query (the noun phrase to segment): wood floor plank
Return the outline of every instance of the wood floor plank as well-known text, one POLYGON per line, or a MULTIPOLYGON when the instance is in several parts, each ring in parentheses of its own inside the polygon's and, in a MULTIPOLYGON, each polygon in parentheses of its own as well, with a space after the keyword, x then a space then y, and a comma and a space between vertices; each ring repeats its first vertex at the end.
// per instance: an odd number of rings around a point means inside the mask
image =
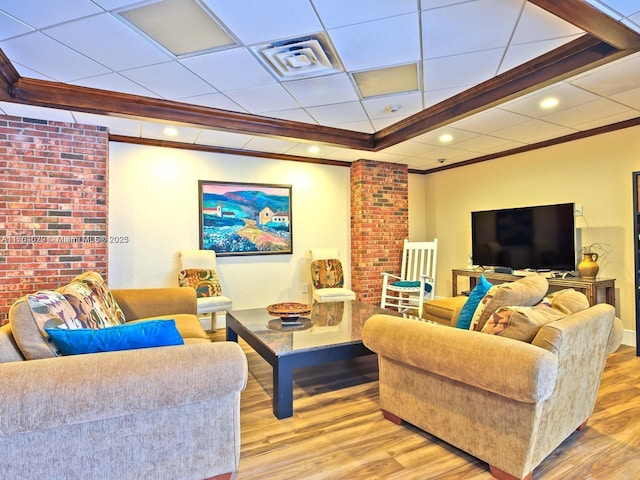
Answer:
MULTIPOLYGON (((240 344, 248 357, 250 372, 248 383, 241 400, 241 454, 239 470, 232 478, 236 480, 462 480, 492 480, 487 464, 410 425, 396 425, 384 419, 378 405, 377 365, 375 356, 296 370, 294 377, 294 416, 279 421, 272 413, 272 368, 241 340, 240 344)), ((594 412, 584 430, 573 434, 534 471, 534 480, 638 480, 640 476, 640 358, 635 356, 635 348, 623 346, 608 359, 594 412)), ((220 330, 213 337, 217 342, 225 339, 220 330)))

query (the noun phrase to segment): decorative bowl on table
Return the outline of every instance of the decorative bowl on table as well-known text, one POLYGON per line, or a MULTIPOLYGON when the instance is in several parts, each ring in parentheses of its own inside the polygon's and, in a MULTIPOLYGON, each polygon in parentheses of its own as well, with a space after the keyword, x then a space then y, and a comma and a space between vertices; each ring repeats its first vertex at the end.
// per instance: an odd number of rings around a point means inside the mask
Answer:
POLYGON ((310 314, 312 310, 310 306, 306 304, 291 302, 285 302, 269 305, 267 308, 267 312, 272 316, 279 317, 284 322, 288 321, 293 322, 298 321, 299 318, 310 314))

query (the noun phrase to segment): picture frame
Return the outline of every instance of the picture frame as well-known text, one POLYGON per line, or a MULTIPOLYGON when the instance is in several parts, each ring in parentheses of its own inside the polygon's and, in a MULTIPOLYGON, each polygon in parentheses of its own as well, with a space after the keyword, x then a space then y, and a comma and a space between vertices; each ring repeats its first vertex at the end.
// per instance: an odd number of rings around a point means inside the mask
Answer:
POLYGON ((201 250, 214 250, 217 256, 231 256, 292 254, 292 186, 283 184, 265 184, 211 181, 199 180, 199 242, 201 250))

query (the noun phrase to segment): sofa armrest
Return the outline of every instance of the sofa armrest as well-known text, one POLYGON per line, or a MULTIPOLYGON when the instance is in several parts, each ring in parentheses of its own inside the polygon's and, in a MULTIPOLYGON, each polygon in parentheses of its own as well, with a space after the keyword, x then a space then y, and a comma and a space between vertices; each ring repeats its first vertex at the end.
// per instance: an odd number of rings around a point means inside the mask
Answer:
POLYGON ((123 312, 127 321, 146 318, 176 314, 197 314, 197 299, 195 290, 190 287, 170 287, 166 288, 115 289, 110 290, 123 312))
POLYGON ((363 331, 363 339, 365 346, 380 356, 405 364, 525 403, 535 403, 545 400, 552 394, 555 387, 558 369, 557 357, 550 352, 524 342, 476 332, 385 315, 375 315, 366 321, 363 331))
POLYGON ((234 342, 207 343, 71 356, 0 364, 0 436, 55 428, 64 425, 71 425, 191 404, 238 393, 245 388, 247 377, 247 362, 243 350, 234 342))

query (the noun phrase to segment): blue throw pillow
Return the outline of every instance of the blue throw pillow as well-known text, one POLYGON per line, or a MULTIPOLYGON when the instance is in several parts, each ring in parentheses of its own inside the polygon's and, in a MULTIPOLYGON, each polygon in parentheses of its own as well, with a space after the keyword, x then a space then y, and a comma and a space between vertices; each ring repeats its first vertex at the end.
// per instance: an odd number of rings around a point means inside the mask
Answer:
POLYGON ((74 329, 46 328, 45 330, 64 355, 82 354, 174 345, 181 345, 185 343, 177 329, 174 320, 152 320, 114 326, 101 329, 74 329))
MULTIPOLYGON (((396 281, 392 283, 393 286, 407 288, 418 288, 420 285, 420 281, 396 281)), ((425 292, 429 293, 432 289, 433 288, 431 284, 427 283, 425 283, 425 292)))
POLYGON ((479 281, 470 293, 468 298, 461 310, 456 323, 456 328, 469 329, 472 319, 477 307, 492 285, 485 277, 484 275, 480 275, 479 281))

